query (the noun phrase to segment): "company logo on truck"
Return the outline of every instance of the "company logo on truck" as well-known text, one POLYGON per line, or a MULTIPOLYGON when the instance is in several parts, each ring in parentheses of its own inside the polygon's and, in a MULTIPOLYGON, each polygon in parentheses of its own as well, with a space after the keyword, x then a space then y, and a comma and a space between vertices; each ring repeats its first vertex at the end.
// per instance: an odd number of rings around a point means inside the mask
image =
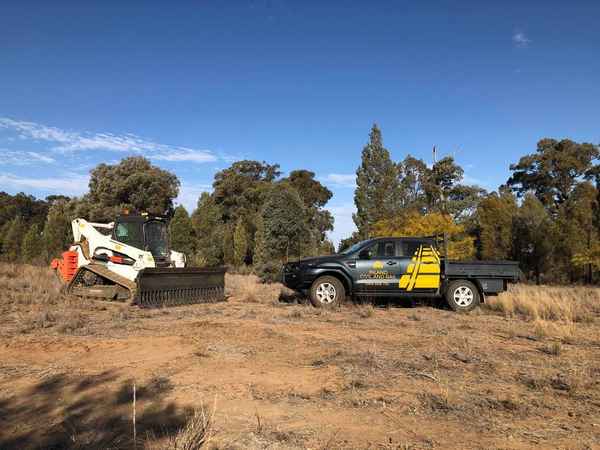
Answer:
POLYGON ((401 276, 399 283, 399 288, 408 291, 415 289, 437 289, 440 285, 440 256, 436 249, 430 245, 421 245, 415 252, 407 269, 406 273, 401 276))

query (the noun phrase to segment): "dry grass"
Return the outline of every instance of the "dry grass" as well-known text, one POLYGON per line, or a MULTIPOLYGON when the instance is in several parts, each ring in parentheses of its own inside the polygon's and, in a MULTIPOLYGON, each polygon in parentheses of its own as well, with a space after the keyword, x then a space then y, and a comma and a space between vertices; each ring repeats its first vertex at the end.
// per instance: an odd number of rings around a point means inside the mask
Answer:
POLYGON ((70 334, 78 332, 85 327, 86 321, 83 311, 87 309, 88 303, 80 299, 65 296, 61 292, 61 284, 53 272, 48 268, 41 268, 36 266, 9 264, 0 264, 0 313, 12 319, 12 324, 20 333, 28 333, 35 330, 51 328, 61 333, 70 334))
POLYGON ((261 284, 258 277, 254 275, 248 275, 234 274, 226 273, 226 284, 227 294, 233 296, 239 301, 246 303, 270 303, 277 302, 285 287, 278 283, 266 284, 261 284))
MULTIPOLYGON (((579 330, 580 326, 594 323, 600 315, 600 288, 579 286, 569 287, 522 285, 511 285, 508 291, 497 296, 486 299, 484 308, 490 311, 501 313, 507 317, 515 319, 523 319, 531 323, 530 332, 532 337, 538 340, 549 338, 558 338, 562 343, 575 344, 581 338, 582 334, 579 330)), ((552 350, 549 354, 556 354, 552 350)))
POLYGON ((210 441, 214 413, 209 413, 202 408, 198 410, 195 410, 193 414, 189 419, 184 427, 179 430, 174 436, 168 438, 166 443, 161 444, 159 448, 148 444, 149 449, 160 450, 198 450, 204 447, 210 441))
POLYGON ((600 288, 590 287, 558 287, 523 285, 511 285, 508 291, 496 297, 491 297, 486 300, 486 307, 491 310, 501 312, 507 316, 519 316, 531 320, 555 321, 564 322, 593 322, 600 314, 600 288))

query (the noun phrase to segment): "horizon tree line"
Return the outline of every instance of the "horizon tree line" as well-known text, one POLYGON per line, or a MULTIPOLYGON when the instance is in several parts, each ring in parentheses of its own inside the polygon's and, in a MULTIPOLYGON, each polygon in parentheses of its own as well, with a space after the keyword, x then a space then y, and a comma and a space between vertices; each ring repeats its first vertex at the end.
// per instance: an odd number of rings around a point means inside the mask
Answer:
MULTIPOLYGON (((570 283, 579 281, 594 282, 600 269, 600 170, 598 145, 545 138, 539 141, 536 150, 510 165, 511 177, 495 191, 489 192, 476 185, 464 184, 464 170, 449 156, 431 164, 407 154, 403 160, 395 162, 384 145, 381 130, 373 124, 356 172, 355 213, 353 217, 357 231, 341 241, 338 250, 370 237, 429 235, 445 232, 450 236, 449 256, 453 258, 515 259, 529 278, 538 282, 570 283)), ((185 253, 192 264, 202 266, 225 265, 254 271, 266 280, 275 279, 283 260, 334 252, 334 248, 326 234, 333 229, 333 215, 325 208, 333 193, 317 180, 313 172, 303 169, 294 170, 283 178, 279 165, 249 160, 238 161, 215 174, 211 192, 202 192, 195 210, 190 213, 182 206, 175 207, 174 200, 179 192, 180 183, 175 174, 153 165, 144 157, 129 157, 114 165, 100 164, 90 172, 89 192, 75 199, 60 195, 49 196, 44 201, 20 192, 14 196, 0 191, 0 260, 42 264, 66 249, 72 240, 70 223, 76 216, 99 222, 109 222, 124 209, 170 216, 171 247, 185 253)))

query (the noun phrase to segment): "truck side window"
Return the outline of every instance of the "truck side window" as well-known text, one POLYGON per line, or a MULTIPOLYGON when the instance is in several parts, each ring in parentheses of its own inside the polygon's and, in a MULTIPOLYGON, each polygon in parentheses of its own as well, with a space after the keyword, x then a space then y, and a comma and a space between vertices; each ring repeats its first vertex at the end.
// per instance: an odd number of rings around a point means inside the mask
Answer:
POLYGON ((402 241, 401 245, 402 255, 402 256, 406 257, 410 257, 414 256, 421 244, 421 243, 413 241, 402 241))
POLYGON ((374 244, 362 249, 359 254, 359 258, 362 259, 371 259, 376 257, 378 253, 378 248, 379 244, 378 243, 374 243, 374 244))
POLYGON ((388 241, 384 242, 381 242, 379 248, 379 254, 378 256, 382 257, 391 258, 395 257, 395 245, 393 241, 388 241))

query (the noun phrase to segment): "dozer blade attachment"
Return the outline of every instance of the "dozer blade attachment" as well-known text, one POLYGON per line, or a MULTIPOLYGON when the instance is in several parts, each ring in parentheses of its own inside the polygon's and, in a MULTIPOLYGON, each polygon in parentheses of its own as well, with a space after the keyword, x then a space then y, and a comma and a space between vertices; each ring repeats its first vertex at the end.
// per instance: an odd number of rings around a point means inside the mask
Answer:
POLYGON ((217 302, 225 299, 224 288, 224 280, 225 268, 145 268, 138 274, 137 283, 137 294, 134 302, 143 307, 151 307, 170 306, 199 303, 217 302))

